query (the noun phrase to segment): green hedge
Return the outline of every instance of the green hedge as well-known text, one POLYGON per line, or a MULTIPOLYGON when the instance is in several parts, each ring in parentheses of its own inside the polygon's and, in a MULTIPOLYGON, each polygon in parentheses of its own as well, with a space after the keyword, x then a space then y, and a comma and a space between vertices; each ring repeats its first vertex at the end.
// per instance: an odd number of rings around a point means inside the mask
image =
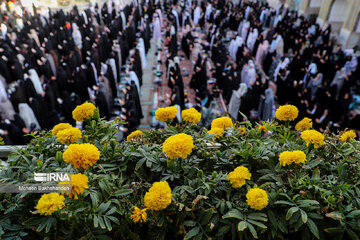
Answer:
POLYGON ((248 122, 237 123, 233 128, 225 130, 225 135, 215 140, 207 131, 190 124, 169 126, 165 129, 145 131, 141 137, 119 143, 115 139, 120 122, 106 122, 95 117, 95 119, 87 120, 86 129, 82 131, 82 137, 77 143, 92 143, 101 151, 100 160, 93 166, 85 170, 76 169, 64 161, 62 155, 68 145, 57 142, 56 137, 46 132, 39 133, 25 149, 21 149, 9 156, 7 161, 10 165, 8 169, 3 168, 0 173, 0 183, 33 183, 33 172, 59 172, 82 173, 88 176, 89 186, 77 200, 66 197, 65 207, 49 216, 39 215, 35 207, 42 195, 32 193, 0 194, 0 239, 7 239, 163 239, 360 239, 360 201, 359 174, 360 144, 356 141, 345 143, 339 140, 339 136, 328 132, 324 133, 325 145, 316 149, 312 146, 306 146, 299 133, 287 124, 280 124, 276 122, 263 123, 267 130, 262 132, 248 122), (172 202, 166 209, 159 211, 147 210, 147 221, 142 223, 134 223, 130 217, 135 206, 144 209, 144 195, 156 181, 168 181, 172 191, 172 202), (162 144, 169 137, 179 133, 185 133, 193 137, 195 148, 187 158, 169 161, 163 153, 162 144), (255 186, 265 190, 269 199, 268 205, 260 211, 250 208, 246 201, 246 192, 255 186), (246 166, 252 175, 243 187, 234 189, 226 176, 238 166, 246 166), (301 149, 307 156, 305 164, 279 165, 279 153, 301 149), (239 126, 246 128, 246 133, 239 132, 239 126))

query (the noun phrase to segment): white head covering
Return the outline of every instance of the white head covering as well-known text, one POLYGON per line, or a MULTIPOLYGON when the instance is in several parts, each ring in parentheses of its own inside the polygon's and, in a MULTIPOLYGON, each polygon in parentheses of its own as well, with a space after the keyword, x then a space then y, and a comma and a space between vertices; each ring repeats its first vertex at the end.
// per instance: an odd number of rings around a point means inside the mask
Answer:
POLYGON ((145 51, 145 47, 143 38, 139 38, 139 41, 137 47, 139 50, 140 55, 141 59, 142 69, 145 69, 147 65, 146 55, 145 51))
POLYGON ((72 26, 73 30, 72 35, 74 42, 77 48, 82 49, 82 37, 80 32, 76 23, 72 23, 72 26))
POLYGON ((35 115, 33 111, 29 106, 27 103, 21 103, 18 105, 19 113, 20 117, 22 118, 27 128, 29 129, 31 128, 31 124, 35 124, 36 125, 36 129, 41 129, 37 119, 36 119, 35 115))
POLYGON ((134 71, 130 71, 130 76, 129 83, 130 85, 131 81, 134 81, 138 91, 139 97, 141 94, 140 84, 137 76, 135 72, 134 71))
POLYGON ((41 93, 44 92, 40 79, 36 71, 37 70, 31 69, 29 70, 30 78, 31 80, 38 95, 39 94, 41 93))

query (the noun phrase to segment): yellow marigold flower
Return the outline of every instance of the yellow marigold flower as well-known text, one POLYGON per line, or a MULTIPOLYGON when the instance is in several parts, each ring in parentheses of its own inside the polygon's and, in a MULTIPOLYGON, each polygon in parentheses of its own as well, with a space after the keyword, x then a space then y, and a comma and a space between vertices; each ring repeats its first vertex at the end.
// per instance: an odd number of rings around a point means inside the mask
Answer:
POLYGON ((145 206, 151 210, 157 211, 165 209, 168 205, 170 205, 172 200, 172 196, 171 189, 167 181, 163 181, 159 182, 155 182, 149 190, 145 195, 144 198, 144 202, 145 206))
POLYGON ((182 111, 182 119, 184 122, 188 122, 194 124, 196 124, 200 122, 201 118, 201 113, 199 113, 195 108, 191 108, 182 111))
POLYGON ((268 197, 267 193, 263 189, 257 188, 256 187, 249 190, 246 195, 247 201, 246 199, 248 206, 249 204, 250 208, 257 210, 261 210, 265 208, 268 204, 268 197))
POLYGON ((310 129, 313 126, 312 119, 305 117, 305 118, 298 122, 295 126, 295 130, 298 131, 302 132, 302 131, 310 129))
POLYGON ((350 131, 346 131, 340 136, 340 140, 343 142, 349 142, 355 139, 356 137, 356 133, 352 130, 348 130, 350 131))
POLYGON ((147 212, 146 214, 147 208, 143 209, 142 210, 135 206, 135 210, 134 208, 132 215, 130 217, 133 221, 135 223, 140 222, 140 223, 148 221, 147 220, 147 212))
POLYGON ((258 131, 261 132, 266 132, 267 130, 265 126, 264 125, 260 125, 258 128, 258 131))
POLYGON ((64 200, 65 202, 65 198, 64 196, 59 194, 60 193, 50 193, 48 194, 43 194, 39 200, 37 205, 36 208, 41 215, 52 215, 53 212, 57 211, 62 208, 65 205, 64 200))
POLYGON ((224 129, 222 128, 213 128, 207 132, 210 134, 217 134, 214 136, 214 140, 215 139, 222 137, 224 134, 224 129))
POLYGON ((94 113, 94 111, 96 108, 94 104, 87 102, 84 103, 78 106, 73 110, 72 115, 74 119, 74 120, 79 121, 85 121, 83 120, 90 118, 88 117, 93 117, 94 113))
POLYGON ((238 131, 241 136, 245 135, 247 131, 246 128, 242 127, 241 126, 238 130, 240 131, 238 131))
POLYGON ((80 129, 75 127, 71 127, 58 132, 56 136, 57 140, 58 141, 64 144, 65 143, 73 143, 78 142, 76 141, 82 137, 82 133, 80 129))
POLYGON ((141 130, 135 130, 137 131, 133 131, 130 135, 127 136, 127 141, 131 141, 132 139, 140 137, 143 133, 141 130))
POLYGON ((60 123, 56 125, 55 125, 51 131, 52 135, 55 136, 56 136, 58 132, 69 128, 72 128, 72 125, 68 123, 60 123))
POLYGON ((87 189, 88 187, 88 178, 86 175, 79 173, 77 174, 72 174, 71 177, 71 182, 61 182, 58 184, 71 184, 71 193, 66 193, 69 197, 74 199, 78 199, 78 195, 80 195, 84 193, 84 189, 87 189))
POLYGON ((99 160, 100 156, 100 152, 97 148, 97 147, 91 144, 87 143, 83 144, 72 144, 68 146, 68 147, 63 154, 64 161, 71 164, 76 168, 81 168, 86 169, 90 166, 92 166, 99 160))
POLYGON ((247 168, 243 166, 240 166, 235 169, 235 170, 231 172, 227 175, 228 179, 232 185, 233 188, 238 188, 242 187, 245 183, 246 181, 244 180, 250 180, 251 178, 251 174, 247 168))
POLYGON ((166 121, 171 120, 175 118, 178 111, 176 107, 170 106, 171 107, 160 108, 156 110, 155 115, 156 119, 160 120, 161 121, 166 121))
POLYGON ((275 113, 276 118, 280 120, 281 121, 292 121, 296 119, 298 115, 299 110, 298 112, 298 108, 292 105, 283 105, 278 108, 275 113))
POLYGON ((315 148, 319 148, 318 147, 325 144, 324 141, 324 136, 319 132, 315 130, 306 130, 301 133, 301 138, 306 141, 306 144, 308 147, 311 142, 313 144, 315 148))
POLYGON ((221 128, 225 129, 227 128, 231 128, 233 127, 233 123, 231 119, 232 118, 226 117, 219 117, 221 118, 217 118, 212 121, 211 125, 211 129, 216 128, 221 128))
POLYGON ((190 155, 195 146, 194 145, 192 136, 182 133, 172 136, 165 140, 163 144, 163 151, 168 158, 172 159, 177 158, 181 158, 185 159, 188 155, 190 155))
POLYGON ((279 159, 281 166, 290 165, 293 163, 299 164, 300 163, 305 163, 306 159, 306 154, 302 151, 299 150, 295 151, 287 151, 283 152, 279 155, 279 159))

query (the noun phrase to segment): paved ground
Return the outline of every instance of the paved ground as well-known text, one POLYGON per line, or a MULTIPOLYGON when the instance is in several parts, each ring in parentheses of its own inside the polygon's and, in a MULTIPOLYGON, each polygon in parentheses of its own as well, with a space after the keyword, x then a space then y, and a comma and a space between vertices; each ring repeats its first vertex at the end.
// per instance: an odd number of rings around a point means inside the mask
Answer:
POLYGON ((143 84, 141 88, 141 94, 140 100, 144 117, 141 122, 140 129, 146 129, 150 128, 151 122, 151 116, 150 114, 153 108, 154 93, 155 87, 153 83, 154 76, 153 71, 153 67, 156 63, 156 59, 155 55, 156 51, 156 45, 154 39, 152 39, 150 44, 151 48, 149 50, 147 54, 147 66, 143 71, 143 84))
MULTIPOLYGON (((157 48, 154 38, 151 41, 151 47, 147 54, 147 66, 143 72, 143 84, 141 92, 142 93, 141 100, 142 109, 144 116, 139 127, 141 129, 146 129, 150 128, 151 124, 154 120, 151 115, 151 111, 160 107, 165 107, 169 105, 166 100, 171 95, 171 90, 168 86, 168 80, 166 77, 166 56, 167 50, 163 43, 161 46, 162 50, 160 53, 162 64, 159 69, 163 71, 161 78, 161 86, 154 84, 155 77, 154 73, 157 62, 156 57, 156 52, 157 48)), ((182 50, 178 50, 178 56, 182 56, 182 60, 180 63, 181 72, 183 76, 184 88, 186 94, 187 92, 189 101, 194 104, 195 102, 195 91, 188 86, 192 77, 193 67, 197 59, 198 54, 200 51, 200 43, 196 41, 194 49, 192 53, 193 57, 193 65, 186 57, 182 50), (189 76, 184 76, 184 70, 188 72, 189 76)), ((179 31, 178 38, 178 46, 181 46, 182 35, 179 31)), ((200 38, 204 35, 195 31, 194 34, 200 38)), ((220 108, 221 104, 220 99, 216 99, 220 108)), ((211 60, 208 69, 212 66, 211 60)))

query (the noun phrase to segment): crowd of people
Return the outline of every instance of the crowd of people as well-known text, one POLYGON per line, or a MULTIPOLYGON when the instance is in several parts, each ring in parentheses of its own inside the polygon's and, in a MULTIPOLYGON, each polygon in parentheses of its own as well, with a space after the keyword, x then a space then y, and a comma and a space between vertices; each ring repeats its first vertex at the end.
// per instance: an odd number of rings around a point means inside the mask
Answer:
MULTIPOLYGON (((360 67, 358 63, 357 46, 353 49, 342 49, 331 36, 331 24, 320 25, 281 5, 272 9, 266 1, 196 0, 135 0, 125 5, 118 0, 109 0, 99 9, 97 4, 81 11, 75 6, 70 12, 56 11, 42 11, 25 9, 14 0, 8 1, 3 0, 0 7, 1 26, 0 31, 0 135, 7 144, 25 144, 31 139, 29 133, 40 130, 48 130, 61 121, 81 127, 81 123, 73 122, 72 111, 76 106, 87 101, 93 102, 100 110, 101 117, 111 121, 115 116, 128 123, 121 128, 124 138, 137 128, 145 114, 142 110, 140 101, 143 72, 147 65, 146 55, 150 47, 151 38, 166 49, 166 57, 163 86, 171 90, 166 104, 174 106, 180 111, 194 106, 202 113, 201 126, 209 128, 212 120, 220 115, 228 115, 235 121, 246 118, 254 122, 272 120, 275 116, 275 110, 278 105, 293 104, 299 108, 299 121, 304 117, 312 118, 315 129, 322 131, 328 129, 335 131, 347 128, 360 130, 360 67), (183 65, 187 60, 190 64, 189 74, 184 69, 183 65), (188 82, 184 81, 185 73, 191 75, 188 82)), ((173 124, 182 121, 179 113, 173 124)))
POLYGON ((234 121, 243 120, 244 115, 253 122, 272 120, 275 116, 275 110, 278 105, 291 104, 297 106, 299 110, 298 121, 305 117, 311 118, 315 129, 322 131, 328 129, 336 131, 348 128, 360 130, 360 67, 358 63, 357 46, 353 49, 342 49, 331 36, 331 24, 320 25, 281 5, 274 9, 270 7, 266 1, 238 1, 238 5, 229 0, 199 1, 183 1, 175 4, 164 4, 163 9, 167 10, 169 22, 166 28, 166 39, 165 44, 168 48, 167 75, 168 83, 172 90, 171 105, 184 108, 184 89, 180 71, 181 67, 177 62, 178 54, 177 35, 181 42, 181 48, 186 58, 195 63, 189 87, 196 91, 196 106, 206 117, 210 111, 213 116, 208 118, 202 126, 208 127, 213 118, 217 116, 213 108, 222 108, 221 104, 213 101, 216 91, 209 84, 215 78, 217 87, 221 90, 226 112, 234 121), (197 41, 200 43, 200 50, 196 57, 192 52, 197 41), (200 31, 200 39, 195 38, 200 31))
POLYGON ((125 136, 139 125, 142 115, 139 96, 142 83, 142 69, 146 67, 146 53, 150 47, 151 31, 148 16, 152 14, 152 2, 142 4, 135 1, 123 6, 119 1, 108 1, 99 9, 97 4, 81 11, 75 6, 70 12, 56 11, 40 11, 34 8, 32 13, 18 2, 12 1, 2 1, 1 7, 0 72, 0 136, 5 140, 5 144, 14 144, 19 145, 26 144, 31 138, 29 133, 41 130, 51 130, 53 126, 60 122, 67 122, 82 127, 81 123, 76 123, 72 117, 72 110, 78 105, 87 101, 92 102, 99 108, 101 117, 109 120, 115 117, 120 117, 129 123, 122 128, 125 136))

